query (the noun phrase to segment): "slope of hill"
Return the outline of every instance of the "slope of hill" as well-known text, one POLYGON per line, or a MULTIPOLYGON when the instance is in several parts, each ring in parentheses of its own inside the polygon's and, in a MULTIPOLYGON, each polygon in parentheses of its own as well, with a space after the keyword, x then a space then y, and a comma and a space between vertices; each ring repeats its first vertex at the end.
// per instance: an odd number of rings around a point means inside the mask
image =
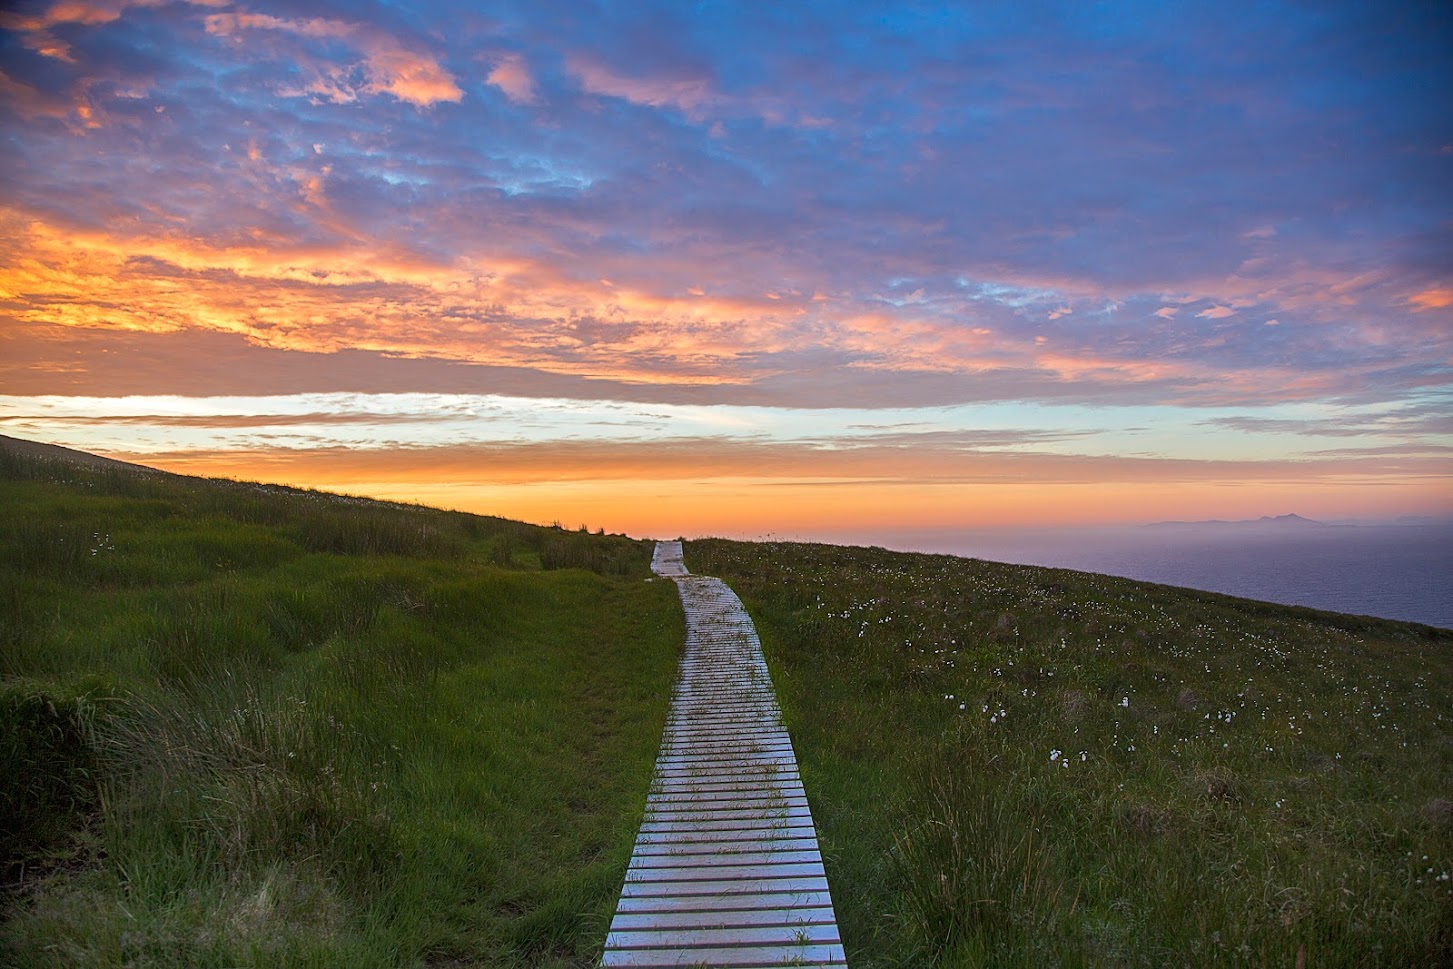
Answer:
POLYGON ((10 457, 24 460, 57 462, 64 464, 111 470, 127 470, 157 475, 166 473, 155 469, 56 445, 17 438, 0 434, 0 450, 10 457))
POLYGON ((182 478, 51 448, 0 443, 0 844, 5 889, 0 896, 0 964, 19 966, 581 966, 598 955, 639 823, 683 633, 678 603, 667 584, 648 584, 650 543, 256 484, 182 478))
POLYGON ((852 966, 1105 965, 1447 965, 1453 952, 1453 631, 1275 605, 1091 574, 937 556, 827 546, 700 541, 685 547, 691 569, 725 578, 745 601, 760 631, 816 820, 852 966))
MULTIPOLYGON (((193 479, 0 443, 0 859, 4 865, 0 963, 22 966, 590 966, 598 956, 644 802, 684 631, 673 589, 647 577, 649 543, 266 485, 193 479)), ((1083 573, 858 548, 707 541, 687 544, 688 567, 729 580, 756 618, 813 805, 852 966, 1067 965, 1294 965, 1448 964, 1453 952, 1453 631, 1241 600, 1083 573)))

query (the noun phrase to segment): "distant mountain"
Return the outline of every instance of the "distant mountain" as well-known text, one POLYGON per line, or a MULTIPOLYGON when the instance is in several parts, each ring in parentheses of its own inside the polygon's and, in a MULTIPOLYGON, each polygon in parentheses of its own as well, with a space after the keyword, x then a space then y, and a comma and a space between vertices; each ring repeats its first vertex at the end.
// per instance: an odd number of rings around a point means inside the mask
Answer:
POLYGON ((1246 526, 1273 527, 1330 527, 1327 523, 1310 519, 1293 513, 1277 516, 1265 516, 1252 520, 1238 520, 1168 521, 1152 523, 1149 527, 1198 527, 1219 526, 1242 527, 1246 526))

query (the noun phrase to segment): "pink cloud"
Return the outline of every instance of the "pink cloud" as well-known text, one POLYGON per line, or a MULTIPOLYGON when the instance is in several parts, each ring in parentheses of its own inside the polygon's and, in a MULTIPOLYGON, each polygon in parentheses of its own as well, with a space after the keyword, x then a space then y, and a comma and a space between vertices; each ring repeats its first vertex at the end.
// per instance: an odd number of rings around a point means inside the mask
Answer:
POLYGON ((41 117, 62 119, 68 117, 72 107, 61 99, 45 93, 12 78, 0 69, 0 99, 23 117, 30 119, 41 117))
POLYGON ((442 101, 459 102, 464 95, 452 75, 430 55, 409 49, 390 36, 359 24, 323 18, 291 19, 262 14, 222 13, 206 17, 206 30, 213 35, 237 38, 245 31, 268 30, 309 38, 339 40, 356 47, 362 58, 362 64, 337 64, 307 60, 300 52, 291 52, 291 56, 311 70, 312 75, 299 91, 281 93, 306 93, 337 102, 353 102, 361 94, 387 94, 401 101, 425 108, 442 101), (363 78, 361 85, 354 80, 354 74, 360 68, 363 78))
POLYGON ((1173 319, 1179 311, 1179 307, 1164 306, 1155 311, 1153 315, 1160 318, 1169 320, 1173 319))
POLYGON ((620 98, 638 104, 653 107, 674 107, 691 117, 698 117, 702 108, 721 99, 712 90, 710 83, 705 78, 635 78, 619 74, 589 57, 573 55, 567 58, 567 69, 588 93, 620 98))
POLYGON ((1222 305, 1218 305, 1202 311, 1196 314, 1197 318, 1208 319, 1222 319, 1234 315, 1236 311, 1230 307, 1222 305))
MULTIPOLYGON (((796 105, 774 94, 760 91, 737 95, 728 95, 717 88, 708 76, 669 76, 637 77, 619 73, 590 56, 577 54, 566 57, 567 70, 587 93, 626 100, 635 104, 656 108, 673 108, 680 111, 693 121, 704 121, 709 112, 759 118, 770 126, 791 126, 801 128, 827 128, 835 124, 831 119, 806 112, 796 105)), ((718 119, 708 129, 713 138, 723 137, 727 131, 718 119)))
MULTIPOLYGON (((59 0, 40 14, 27 14, 11 11, 0 12, 0 28, 21 33, 21 42, 26 48, 48 57, 73 63, 69 44, 50 35, 49 28, 62 24, 75 24, 85 26, 98 26, 113 22, 129 7, 155 7, 164 5, 169 0, 93 0, 87 3, 76 0, 59 0)), ((212 7, 224 6, 229 0, 185 0, 193 5, 212 7)))
POLYGON ((122 1, 86 3, 61 1, 50 6, 43 14, 26 14, 10 11, 0 14, 0 28, 24 32, 38 32, 59 24, 70 23, 92 26, 108 23, 118 19, 126 6, 141 5, 122 1))
POLYGON ((459 102, 464 94, 451 75, 432 58, 396 47, 387 47, 369 52, 368 65, 375 75, 364 89, 371 93, 387 93, 402 101, 425 107, 440 101, 459 102))
POLYGON ((534 80, 528 66, 520 54, 508 53, 497 58, 493 67, 486 77, 488 83, 500 89, 510 101, 521 104, 532 104, 536 102, 537 96, 534 80))

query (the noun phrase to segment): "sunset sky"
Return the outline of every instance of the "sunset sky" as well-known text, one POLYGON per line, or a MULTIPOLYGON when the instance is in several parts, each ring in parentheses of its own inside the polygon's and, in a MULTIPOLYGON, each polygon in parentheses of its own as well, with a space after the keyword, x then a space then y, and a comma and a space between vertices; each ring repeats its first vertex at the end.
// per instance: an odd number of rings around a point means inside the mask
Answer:
POLYGON ((183 472, 277 481, 642 535, 829 535, 845 529, 1122 522, 1295 513, 1324 519, 1453 514, 1453 37, 1446 3, 644 3, 397 3, 68 0, 0 7, 0 431, 183 472))

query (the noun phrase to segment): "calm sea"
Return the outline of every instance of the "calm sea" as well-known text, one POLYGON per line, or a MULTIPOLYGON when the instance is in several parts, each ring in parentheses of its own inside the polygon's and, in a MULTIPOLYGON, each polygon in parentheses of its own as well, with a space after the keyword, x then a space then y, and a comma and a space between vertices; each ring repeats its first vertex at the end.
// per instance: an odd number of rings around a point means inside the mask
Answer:
POLYGON ((874 543, 907 550, 941 552, 993 560, 1091 571, 1281 603, 1453 627, 1453 522, 1433 525, 1283 526, 1152 526, 1108 529, 1008 530, 897 534, 875 538, 874 543))

